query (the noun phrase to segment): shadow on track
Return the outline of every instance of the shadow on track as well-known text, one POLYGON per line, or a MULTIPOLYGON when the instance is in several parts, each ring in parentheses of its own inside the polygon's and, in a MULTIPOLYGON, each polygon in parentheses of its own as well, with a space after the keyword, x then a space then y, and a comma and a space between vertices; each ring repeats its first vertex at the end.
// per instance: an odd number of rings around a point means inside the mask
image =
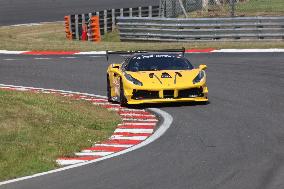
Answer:
POLYGON ((127 106, 128 108, 137 109, 155 108, 159 108, 172 107, 176 107, 193 106, 199 106, 208 105, 212 103, 209 101, 207 102, 177 102, 171 103, 173 102, 165 103, 160 103, 154 104, 148 103, 147 105, 147 103, 139 105, 129 105, 127 106))

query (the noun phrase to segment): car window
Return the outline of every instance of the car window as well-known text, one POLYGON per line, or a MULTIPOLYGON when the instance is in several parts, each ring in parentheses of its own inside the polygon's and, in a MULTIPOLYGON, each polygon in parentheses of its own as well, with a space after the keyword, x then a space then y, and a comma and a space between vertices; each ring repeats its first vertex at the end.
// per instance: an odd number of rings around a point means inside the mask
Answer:
POLYGON ((134 72, 141 71, 148 71, 167 70, 188 70, 193 69, 193 67, 189 61, 183 57, 170 55, 138 55, 131 58, 126 66, 126 71, 130 71, 134 72))

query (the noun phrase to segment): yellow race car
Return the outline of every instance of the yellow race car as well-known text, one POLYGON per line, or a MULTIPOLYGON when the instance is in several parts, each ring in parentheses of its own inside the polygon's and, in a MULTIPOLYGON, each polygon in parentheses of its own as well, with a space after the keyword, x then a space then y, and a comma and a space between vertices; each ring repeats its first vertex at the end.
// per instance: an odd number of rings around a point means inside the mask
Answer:
POLYGON ((126 58, 124 62, 120 64, 110 64, 107 70, 107 93, 108 101, 112 102, 114 101, 118 102, 123 106, 130 104, 157 103, 174 102, 187 102, 191 101, 200 102, 208 102, 208 89, 206 83, 206 74, 204 70, 208 67, 205 65, 201 65, 197 68, 194 68, 192 64, 184 57, 184 51, 178 52, 146 52, 140 51, 138 52, 132 52, 130 56, 126 58))

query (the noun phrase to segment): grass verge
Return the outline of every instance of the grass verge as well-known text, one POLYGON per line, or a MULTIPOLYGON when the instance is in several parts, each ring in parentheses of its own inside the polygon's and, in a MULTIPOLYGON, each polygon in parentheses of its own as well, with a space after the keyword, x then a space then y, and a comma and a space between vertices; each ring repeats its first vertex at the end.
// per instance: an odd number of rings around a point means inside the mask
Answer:
POLYGON ((171 42, 120 42, 118 32, 114 32, 106 35, 103 37, 103 41, 99 43, 79 41, 70 41, 65 38, 64 27, 64 23, 52 23, 35 26, 4 26, 0 27, 0 50, 38 50, 79 51, 111 50, 126 50, 149 49, 181 48, 183 45, 186 49, 197 48, 266 48, 284 48, 284 41, 253 41, 231 42, 220 42, 216 41, 210 42, 189 42, 185 43, 171 42))
POLYGON ((75 152, 85 147, 89 147, 96 141, 100 141, 109 137, 113 132, 120 119, 117 114, 110 112, 103 108, 95 106, 90 103, 83 101, 74 100, 56 95, 36 94, 29 92, 5 91, 0 89, 0 181, 28 175, 53 169, 57 167, 55 160, 61 156, 70 156, 75 152))
MULTIPOLYGON (((235 4, 235 15, 238 16, 284 16, 284 4, 283 0, 245 0, 243 1, 239 1, 241 2, 235 4)), ((200 11, 200 10, 189 13, 190 17, 226 17, 230 16, 231 12, 231 8, 228 3, 220 6, 215 5, 213 6, 209 6, 209 7, 208 11, 200 11)))

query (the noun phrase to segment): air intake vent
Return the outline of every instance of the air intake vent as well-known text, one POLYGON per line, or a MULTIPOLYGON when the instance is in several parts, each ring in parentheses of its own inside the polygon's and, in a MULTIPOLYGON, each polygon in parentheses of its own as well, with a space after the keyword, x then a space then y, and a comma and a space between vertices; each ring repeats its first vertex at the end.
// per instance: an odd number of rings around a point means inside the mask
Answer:
POLYGON ((163 97, 166 98, 174 98, 174 90, 164 90, 163 93, 163 97))
POLYGON ((164 72, 163 74, 162 72, 161 78, 172 78, 171 75, 167 74, 169 73, 164 72))

